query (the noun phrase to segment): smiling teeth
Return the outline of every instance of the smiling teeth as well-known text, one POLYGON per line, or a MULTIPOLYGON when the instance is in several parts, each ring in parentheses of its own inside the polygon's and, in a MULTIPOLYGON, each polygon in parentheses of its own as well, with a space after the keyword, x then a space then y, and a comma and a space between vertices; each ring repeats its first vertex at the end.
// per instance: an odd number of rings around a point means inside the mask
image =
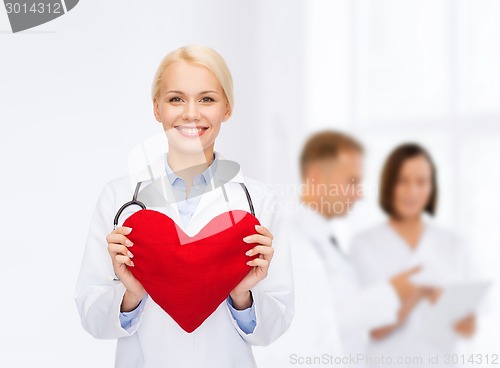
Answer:
POLYGON ((184 132, 185 132, 189 134, 195 134, 202 131, 204 129, 200 128, 184 128, 180 129, 184 132))

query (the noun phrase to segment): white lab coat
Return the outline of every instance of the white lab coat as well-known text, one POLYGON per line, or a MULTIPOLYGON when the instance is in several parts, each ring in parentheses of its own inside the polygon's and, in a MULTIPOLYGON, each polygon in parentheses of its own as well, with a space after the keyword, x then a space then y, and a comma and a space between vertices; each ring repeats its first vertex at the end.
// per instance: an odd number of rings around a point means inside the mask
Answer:
MULTIPOLYGON (((399 298, 393 289, 386 281, 370 288, 361 289, 355 272, 348 257, 329 241, 329 235, 334 231, 336 219, 329 221, 319 214, 312 211, 301 202, 294 211, 290 233, 296 301, 294 320, 291 327, 278 341, 267 347, 253 349, 259 367, 279 368, 297 366, 302 362, 309 367, 340 366, 351 366, 350 355, 363 353, 368 339, 368 332, 372 328, 395 322, 400 305, 399 298), (317 360, 307 361, 311 357, 317 360)), ((360 361, 355 367, 363 366, 360 361)), ((333 234, 340 240, 339 234, 333 234)))
MULTIPOLYGON (((150 209, 162 212, 169 216, 189 235, 193 236, 214 217, 230 209, 242 209, 250 212, 245 194, 238 182, 245 182, 252 199, 256 218, 274 234, 273 246, 275 250, 267 278, 258 283, 252 290, 256 316, 256 326, 253 333, 247 334, 242 331, 232 316, 226 302, 222 302, 213 314, 197 329, 191 333, 184 332, 148 295, 138 319, 128 332, 121 327, 119 318, 121 302, 126 289, 120 281, 116 281, 110 257, 107 250, 106 236, 112 229, 113 218, 120 206, 132 198, 134 188, 127 177, 117 179, 106 184, 101 192, 92 218, 87 242, 75 293, 75 299, 84 329, 96 338, 117 340, 115 368, 153 368, 174 367, 211 368, 256 367, 250 345, 267 345, 275 340, 286 331, 291 322, 294 308, 293 285, 288 240, 282 215, 277 212, 276 197, 261 182, 245 178, 240 170, 229 182, 203 194, 196 210, 185 229, 182 225, 177 207, 171 196, 172 190, 167 179, 143 182, 138 198, 150 209), (157 206, 163 201, 169 202, 167 206, 157 206), (225 202, 223 188, 230 202, 225 202)), ((165 177, 165 154, 151 166, 154 178, 165 177)), ((138 208, 129 208, 120 218, 119 225, 138 208)), ((218 166, 211 184, 219 180, 226 182, 227 178, 218 178, 217 173, 222 172, 218 166)), ((225 159, 220 154, 218 165, 224 165, 225 159)))
MULTIPOLYGON (((423 266, 420 274, 415 275, 415 282, 442 287, 450 283, 472 281, 478 275, 474 258, 465 244, 450 232, 438 227, 430 219, 425 218, 425 224, 423 233, 416 249, 412 250, 403 239, 388 223, 384 223, 359 235, 354 239, 351 251, 351 256, 364 285, 380 282, 417 265, 423 266)), ((438 354, 443 358, 445 354, 453 353, 457 342, 457 334, 451 335, 449 340, 441 341, 436 341, 432 334, 436 333, 432 330, 426 331, 422 330, 426 317, 432 308, 432 304, 425 299, 416 306, 403 326, 381 341, 371 341, 368 350, 369 354, 375 356, 388 356, 423 357, 425 362, 429 355, 438 354)), ((414 366, 420 366, 417 359, 414 366)), ((407 366, 412 366, 409 362, 407 366)))

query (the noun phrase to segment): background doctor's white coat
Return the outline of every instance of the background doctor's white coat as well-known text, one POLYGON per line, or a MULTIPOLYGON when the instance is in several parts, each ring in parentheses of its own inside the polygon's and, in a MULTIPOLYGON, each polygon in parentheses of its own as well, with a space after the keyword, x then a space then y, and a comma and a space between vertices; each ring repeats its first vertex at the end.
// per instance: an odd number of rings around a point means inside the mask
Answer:
MULTIPOLYGON (((353 232, 379 222, 383 217, 376 205, 376 186, 381 165, 390 148, 404 140, 416 140, 427 146, 437 161, 441 191, 437 221, 452 229, 459 229, 473 240, 485 269, 498 278, 500 255, 500 191, 500 42, 500 2, 492 0, 341 0, 176 1, 82 0, 71 12, 49 23, 12 35, 5 10, 0 5, 0 105, 2 232, 0 278, 2 282, 0 345, 0 365, 10 367, 42 366, 59 367, 107 367, 112 366, 115 341, 96 341, 82 330, 72 296, 90 219, 97 196, 104 183, 127 172, 127 154, 137 144, 160 130, 151 111, 150 84, 159 60, 171 49, 190 43, 208 44, 218 50, 229 64, 235 81, 236 103, 233 117, 223 127, 215 148, 241 164, 247 176, 278 184, 298 183, 297 157, 304 139, 309 133, 324 128, 340 129, 357 135, 366 145, 366 196, 352 215, 353 232)), ((500 346, 499 329, 482 328, 474 344, 490 354, 500 346)), ((487 317, 483 324, 500 325, 500 312, 487 317)))

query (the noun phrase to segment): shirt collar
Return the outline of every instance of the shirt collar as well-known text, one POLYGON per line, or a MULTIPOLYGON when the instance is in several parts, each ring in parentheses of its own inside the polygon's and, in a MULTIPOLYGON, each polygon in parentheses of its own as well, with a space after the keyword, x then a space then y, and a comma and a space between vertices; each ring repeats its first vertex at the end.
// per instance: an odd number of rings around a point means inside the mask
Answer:
MULTIPOLYGON (((194 177, 193 184, 197 184, 200 179, 203 184, 207 184, 212 178, 215 172, 219 158, 219 154, 214 150, 214 159, 212 163, 201 173, 194 177)), ((168 152, 165 156, 165 170, 169 181, 172 186, 175 182, 180 181, 184 182, 184 180, 175 173, 171 168, 168 163, 167 156, 168 158, 168 152)))
POLYGON ((301 228, 311 237, 316 240, 321 244, 328 243, 329 235, 334 235, 342 246, 344 226, 345 219, 336 217, 330 218, 326 218, 317 211, 314 206, 310 206, 302 201, 300 200, 297 208, 296 225, 301 228))
POLYGON ((305 203, 299 199, 299 203, 297 209, 298 213, 297 219, 301 219, 299 221, 307 231, 311 233, 311 235, 326 234, 330 231, 330 227, 333 219, 327 219, 317 211, 314 207, 309 205, 305 203))

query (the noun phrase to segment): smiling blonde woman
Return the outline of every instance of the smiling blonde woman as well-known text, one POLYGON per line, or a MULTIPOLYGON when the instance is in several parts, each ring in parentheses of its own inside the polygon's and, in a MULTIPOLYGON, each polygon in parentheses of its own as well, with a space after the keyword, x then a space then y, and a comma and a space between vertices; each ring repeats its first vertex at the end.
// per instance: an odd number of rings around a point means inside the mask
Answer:
MULTIPOLYGON (((251 346, 270 344, 286 331, 291 323, 294 302, 289 250, 285 224, 278 211, 275 197, 261 182, 244 177, 238 165, 225 159, 213 148, 222 124, 228 120, 233 110, 233 89, 231 75, 222 57, 212 49, 202 46, 188 46, 173 51, 163 59, 154 77, 152 95, 154 116, 165 132, 168 142, 168 153, 159 161, 162 165, 150 167, 153 179, 143 182, 138 195, 148 208, 166 214, 190 237, 198 233, 214 218, 230 208, 248 211, 251 202, 260 225, 242 240, 247 243, 254 243, 248 259, 249 271, 211 315, 191 333, 187 332, 149 296, 144 287, 131 271, 140 261, 134 257, 134 245, 129 239, 135 230, 120 225, 110 233, 110 226, 120 205, 130 200, 134 191, 127 176, 111 181, 105 185, 98 200, 91 224, 75 296, 84 329, 96 338, 118 339, 115 367, 123 368, 196 367, 238 368, 255 367, 251 346), (167 198, 164 207, 150 200, 155 195, 156 177, 168 187, 167 193, 179 193, 178 198, 167 198), (241 186, 248 188, 247 197, 241 186)), ((201 296, 193 295, 186 308, 199 302, 201 296)), ((132 213, 123 211, 122 220, 132 213)), ((169 283, 176 283, 175 277, 169 283)))

